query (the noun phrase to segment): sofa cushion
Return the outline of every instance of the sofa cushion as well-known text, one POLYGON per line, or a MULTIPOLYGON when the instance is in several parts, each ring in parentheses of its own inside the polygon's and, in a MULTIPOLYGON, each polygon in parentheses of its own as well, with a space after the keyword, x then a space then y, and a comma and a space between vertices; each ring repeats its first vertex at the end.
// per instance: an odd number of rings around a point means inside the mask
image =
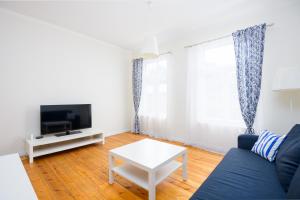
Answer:
POLYGON ((281 186, 276 173, 275 164, 267 161, 259 156, 247 150, 234 148, 229 151, 221 162, 207 179, 194 194, 191 198, 193 200, 208 199, 212 200, 217 199, 232 199, 230 200, 239 199, 285 199, 286 194, 281 186))
POLYGON ((276 159, 276 168, 279 180, 281 183, 285 191, 287 192, 291 181, 299 165, 300 161, 300 125, 298 124, 297 126, 296 124, 288 134, 285 141, 284 142, 281 146, 278 152, 276 159))
POLYGON ((287 194, 287 198, 290 199, 300 199, 300 166, 299 166, 290 184, 289 189, 287 194))

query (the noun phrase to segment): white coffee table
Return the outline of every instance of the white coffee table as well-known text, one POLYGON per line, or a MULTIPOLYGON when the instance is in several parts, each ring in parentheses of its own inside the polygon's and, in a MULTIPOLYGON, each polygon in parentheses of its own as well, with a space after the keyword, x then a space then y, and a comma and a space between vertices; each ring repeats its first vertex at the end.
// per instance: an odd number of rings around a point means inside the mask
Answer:
POLYGON ((3 200, 38 200, 38 199, 29 178, 27 174, 20 158, 19 154, 15 153, 16 154, 12 154, 0 156, 0 199, 3 200))
POLYGON ((145 189, 149 191, 149 200, 155 200, 156 191, 155 189, 156 185, 169 176, 169 175, 180 167, 182 167, 182 174, 183 180, 187 180, 187 153, 186 148, 179 146, 174 145, 149 139, 145 139, 126 145, 113 149, 109 151, 109 183, 111 184, 114 182, 113 173, 119 174, 121 176, 131 181, 145 189), (115 166, 114 159, 116 158, 123 160, 125 163, 119 166, 115 166), (182 155, 182 163, 175 160, 182 155))

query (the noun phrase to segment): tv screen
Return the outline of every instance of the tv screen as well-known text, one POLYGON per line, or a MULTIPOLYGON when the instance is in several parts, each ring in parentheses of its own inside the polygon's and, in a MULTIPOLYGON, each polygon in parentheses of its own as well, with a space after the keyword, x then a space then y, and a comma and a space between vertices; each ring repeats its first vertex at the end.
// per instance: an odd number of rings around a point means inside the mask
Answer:
POLYGON ((71 105, 40 105, 41 133, 42 135, 46 134, 64 132, 70 132, 68 131, 83 129, 92 127, 91 104, 75 104, 71 105))

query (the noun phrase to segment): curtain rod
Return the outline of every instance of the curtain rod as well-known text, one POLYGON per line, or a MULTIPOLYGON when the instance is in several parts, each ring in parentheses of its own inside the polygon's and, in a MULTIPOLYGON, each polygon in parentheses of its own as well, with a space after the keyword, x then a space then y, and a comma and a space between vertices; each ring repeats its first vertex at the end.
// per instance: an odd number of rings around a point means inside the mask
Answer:
MULTIPOLYGON (((233 34, 230 34, 226 35, 212 39, 208 40, 193 44, 192 45, 184 46, 184 48, 189 48, 203 44, 218 40, 223 39, 229 37, 233 36, 231 35, 233 34)), ((271 23, 266 25, 268 27, 270 27, 274 25, 274 23, 271 23)))

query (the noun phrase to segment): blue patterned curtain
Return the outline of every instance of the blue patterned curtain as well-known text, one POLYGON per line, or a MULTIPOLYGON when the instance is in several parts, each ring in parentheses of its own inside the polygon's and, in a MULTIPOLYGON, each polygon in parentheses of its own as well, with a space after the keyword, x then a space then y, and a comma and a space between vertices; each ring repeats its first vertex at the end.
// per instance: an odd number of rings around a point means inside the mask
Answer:
POLYGON ((262 69, 264 48, 264 40, 265 36, 266 24, 263 24, 251 27, 242 30, 238 30, 232 34, 234 42, 235 53, 237 68, 237 80, 239 99, 241 112, 247 128, 245 134, 254 134, 253 124, 256 114, 257 106, 260 94, 261 84, 262 69))
POLYGON ((143 59, 141 58, 137 59, 134 59, 133 62, 132 78, 133 96, 134 106, 135 112, 134 129, 134 133, 140 133, 140 126, 138 114, 141 96, 142 88, 142 79, 143 63, 143 59))

